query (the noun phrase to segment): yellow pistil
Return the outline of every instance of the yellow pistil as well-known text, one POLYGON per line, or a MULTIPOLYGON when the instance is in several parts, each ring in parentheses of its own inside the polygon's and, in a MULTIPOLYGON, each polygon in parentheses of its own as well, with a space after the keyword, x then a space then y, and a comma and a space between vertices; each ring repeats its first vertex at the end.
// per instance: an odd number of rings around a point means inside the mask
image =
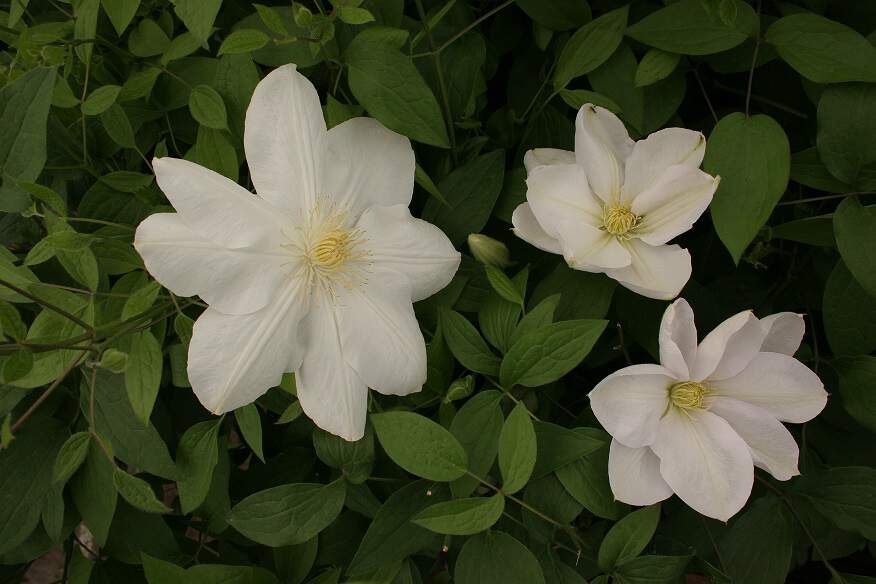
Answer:
POLYGON ((352 233, 348 231, 340 229, 335 229, 323 235, 316 245, 311 249, 311 259, 314 264, 322 268, 331 270, 341 265, 350 255, 351 242, 354 238, 352 233))
POLYGON ((701 383, 690 381, 674 383, 669 390, 669 395, 671 403, 677 407, 687 410, 694 409, 700 409, 704 407, 704 399, 708 392, 707 388, 701 383))
POLYGON ((639 224, 641 218, 633 213, 628 207, 616 205, 605 209, 603 219, 604 230, 615 236, 622 237, 626 235, 639 224))

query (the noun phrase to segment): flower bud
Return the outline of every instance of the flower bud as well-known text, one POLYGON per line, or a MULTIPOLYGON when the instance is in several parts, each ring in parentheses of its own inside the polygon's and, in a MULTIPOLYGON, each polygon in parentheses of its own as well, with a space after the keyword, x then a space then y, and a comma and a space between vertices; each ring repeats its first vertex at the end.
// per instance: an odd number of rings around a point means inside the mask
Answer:
POLYGON ((508 267, 511 263, 509 250, 505 244, 488 236, 480 234, 470 234, 467 241, 471 252, 475 259, 484 264, 500 268, 508 267))
POLYGON ((449 402, 465 398, 472 394, 474 387, 474 378, 471 374, 458 379, 457 379, 451 383, 445 397, 445 402, 449 402))

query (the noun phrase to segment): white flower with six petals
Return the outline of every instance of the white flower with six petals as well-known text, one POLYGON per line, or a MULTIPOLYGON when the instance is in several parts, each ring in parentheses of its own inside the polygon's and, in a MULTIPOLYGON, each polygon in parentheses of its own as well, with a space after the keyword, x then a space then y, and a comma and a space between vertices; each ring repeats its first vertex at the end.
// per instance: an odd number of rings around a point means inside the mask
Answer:
POLYGON ((327 131, 316 89, 292 64, 271 71, 257 86, 246 114, 244 146, 256 195, 213 171, 181 159, 163 158, 153 161, 157 182, 178 213, 153 214, 138 226, 134 244, 149 271, 164 287, 181 296, 199 295, 210 306, 196 321, 189 350, 188 375, 196 396, 216 415, 249 404, 280 381, 284 372, 295 372, 298 396, 304 411, 319 426, 350 441, 363 437, 368 387, 385 394, 406 395, 420 390, 426 378, 426 346, 411 304, 447 286, 457 269, 461 258, 441 229, 411 216, 408 207, 412 198, 415 160, 409 140, 369 118, 354 118, 327 131))
POLYGON ((719 180, 698 169, 705 153, 705 138, 701 133, 681 128, 667 128, 635 143, 622 123, 612 112, 586 103, 577 114, 574 152, 552 149, 537 149, 527 152, 524 161, 528 175, 526 202, 518 206, 512 217, 515 234, 542 250, 563 255, 570 268, 605 273, 629 289, 651 298, 671 299, 677 296, 691 275, 691 259, 688 250, 666 243, 689 229, 709 205, 719 180))
POLYGON ((604 378, 589 394, 594 415, 612 436, 609 458, 609 481, 616 499, 635 505, 647 505, 666 499, 674 493, 695 510, 707 516, 726 521, 745 505, 753 485, 753 465, 765 470, 781 481, 796 475, 799 452, 795 440, 781 422, 803 423, 815 417, 825 406, 827 395, 818 376, 793 357, 802 339, 805 327, 801 315, 783 312, 759 320, 748 310, 725 320, 699 343, 690 305, 681 298, 666 308, 659 332, 660 365, 632 365, 604 378))

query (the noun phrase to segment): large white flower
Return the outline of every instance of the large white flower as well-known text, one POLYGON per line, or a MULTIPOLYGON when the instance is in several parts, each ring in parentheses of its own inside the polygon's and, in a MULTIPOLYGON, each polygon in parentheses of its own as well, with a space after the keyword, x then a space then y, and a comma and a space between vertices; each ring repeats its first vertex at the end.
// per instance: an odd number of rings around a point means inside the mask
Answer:
POLYGON ((384 394, 405 395, 419 390, 426 379, 426 347, 411 302, 430 296, 451 281, 461 257, 439 228, 411 216, 408 207, 412 197, 415 161, 409 140, 369 118, 354 118, 327 131, 315 87, 290 64, 276 69, 258 84, 246 115, 245 148, 256 195, 211 170, 183 160, 162 157, 153 161, 157 182, 178 213, 155 214, 140 223, 134 243, 149 272, 162 284, 180 296, 199 295, 210 307, 197 319, 189 350, 188 375, 196 396, 212 413, 224 413, 249 403, 280 382, 283 372, 295 372, 298 395, 305 413, 321 428, 352 441, 364 433, 368 386, 384 394))
POLYGON ((753 465, 765 470, 781 481, 797 475, 798 445, 781 422, 804 423, 818 414, 825 406, 827 395, 817 375, 793 358, 805 331, 801 315, 783 312, 760 320, 747 310, 722 322, 698 344, 692 312, 687 302, 681 298, 667 308, 662 321, 659 336, 661 365, 634 365, 617 371, 600 382, 589 395, 593 412, 612 437, 609 459, 609 480, 616 499, 635 505, 649 505, 675 494, 699 513, 725 521, 744 506, 753 484, 753 465))
POLYGON ((526 202, 517 207, 512 218, 515 234, 544 251, 562 254, 570 267, 588 272, 602 272, 639 294, 658 299, 671 299, 677 296, 691 275, 691 259, 688 250, 666 243, 689 229, 709 205, 719 180, 699 170, 705 151, 705 138, 701 133, 681 128, 663 129, 636 143, 630 138, 622 122, 608 110, 586 103, 577 114, 574 152, 552 149, 538 149, 527 152, 524 161, 528 175, 526 202))

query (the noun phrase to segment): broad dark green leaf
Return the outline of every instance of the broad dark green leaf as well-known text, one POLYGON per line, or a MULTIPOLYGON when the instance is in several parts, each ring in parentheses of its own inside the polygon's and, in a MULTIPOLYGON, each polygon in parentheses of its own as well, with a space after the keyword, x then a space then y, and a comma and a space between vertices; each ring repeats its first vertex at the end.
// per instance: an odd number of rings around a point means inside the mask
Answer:
POLYGON ((709 138, 703 168, 712 175, 720 176, 721 182, 711 204, 711 212, 716 231, 736 263, 740 261, 747 247, 767 220, 784 193, 788 183, 790 166, 790 149, 787 136, 781 126, 773 119, 765 115, 746 116, 741 113, 733 113, 723 118, 716 126, 709 138))
POLYGON ((748 508, 733 524, 721 542, 720 547, 722 566, 734 582, 744 582, 754 584, 783 584, 790 570, 795 541, 795 528, 794 519, 781 499, 774 497, 763 497, 752 503, 748 508))
POLYGON ((540 478, 605 446, 609 438, 605 432, 592 428, 567 428, 553 423, 542 421, 533 421, 538 449, 535 467, 532 478, 540 478))
POLYGON ((120 495, 131 505, 139 509, 148 513, 166 513, 172 510, 158 500, 149 484, 145 481, 126 472, 116 467, 113 473, 113 482, 120 495))
POLYGON ((262 444, 263 444, 261 419, 258 408, 255 404, 249 404, 234 411, 235 418, 240 429, 244 439, 259 459, 265 461, 262 444))
POLYGON ((680 59, 680 55, 656 49, 650 49, 641 59, 637 68, 635 78, 635 86, 640 87, 650 85, 668 77, 678 66, 680 59))
POLYGON ((148 424, 154 404, 158 394, 163 367, 163 359, 160 345, 150 331, 141 331, 131 335, 130 349, 127 356, 125 372, 125 385, 132 408, 138 420, 144 425, 148 424))
POLYGON ((522 335, 512 346, 502 360, 500 372, 500 379, 503 386, 509 388, 519 384, 527 387, 536 387, 555 381, 576 367, 588 354, 607 325, 607 320, 575 320, 550 324, 522 335))
MULTIPOLYGON (((818 104, 818 130, 817 137, 818 153, 824 165, 834 177, 846 185, 865 191, 876 189, 876 146, 870 138, 876 130, 876 87, 864 84, 829 86, 822 94, 818 104)), ((848 192, 854 189, 841 189, 837 192, 848 192)))
POLYGON ((445 148, 450 146, 443 117, 437 101, 410 58, 391 45, 365 31, 354 38, 344 53, 344 61, 347 66, 350 87, 357 100, 374 117, 390 128, 416 141, 445 148))
POLYGON ((858 282, 876 300, 876 206, 863 206, 855 197, 850 197, 843 200, 834 214, 834 231, 838 248, 845 264, 858 282))
POLYGON ((193 88, 189 97, 189 108, 192 115, 200 124, 209 128, 222 130, 227 128, 227 114, 224 102, 218 92, 208 85, 201 84, 193 88))
POLYGON ((317 456, 327 465, 342 471, 346 480, 353 484, 359 484, 364 482, 370 474, 374 463, 374 439, 372 427, 368 426, 361 440, 351 442, 318 428, 313 431, 313 443, 317 456))
POLYGON ((839 391, 843 405, 848 413, 860 423, 876 433, 876 358, 868 356, 841 358, 833 364, 839 375, 839 391))
POLYGON ((335 520, 343 507, 346 491, 345 482, 340 479, 327 485, 317 484, 295 484, 278 486, 249 496, 233 507, 228 517, 228 523, 247 537, 259 543, 273 547, 279 547, 303 543, 319 533, 335 520))
POLYGON ((433 505, 423 510, 412 519, 413 523, 437 533, 452 535, 472 535, 483 531, 492 527, 501 515, 504 509, 505 499, 501 492, 488 497, 478 497, 463 499, 458 499, 433 505))
POLYGON ((207 495, 209 490, 214 468, 218 460, 218 433, 221 419, 201 422, 188 428, 181 438, 177 450, 177 463, 179 467, 177 484, 183 513, 189 513, 202 504, 207 495))
POLYGON ((394 462, 412 474, 435 481, 452 481, 465 474, 468 467, 468 457, 462 446, 450 432, 435 422, 421 415, 411 412, 397 411, 371 415, 370 418, 382 447, 394 462))
POLYGON ((270 39, 266 33, 256 29, 239 29, 230 34, 222 43, 219 49, 218 55, 227 54, 248 53, 259 49, 263 47, 268 43, 270 39))
POLYGON ((876 48, 861 35, 850 27, 816 14, 807 12, 786 16, 773 23, 766 32, 765 40, 776 47, 780 56, 800 74, 816 83, 836 83, 853 81, 876 82, 876 48))
MULTIPOLYGON (((504 420, 501 408, 502 393, 495 390, 481 390, 465 403, 454 416, 450 426, 450 431, 464 448, 468 456, 469 465, 468 469, 474 474, 481 477, 487 476, 495 460, 499 446, 499 438, 504 420)), ((451 482, 451 491, 455 497, 467 497, 480 485, 474 477, 465 475, 451 482)))
POLYGON ((57 483, 64 484, 78 469, 84 461, 88 453, 91 436, 89 432, 78 432, 69 436, 58 452, 53 468, 53 481, 57 483))
POLYGON ((134 132, 129 119, 124 109, 117 103, 115 103, 101 113, 101 120, 105 130, 112 140, 124 148, 136 148, 134 132))
POLYGON ((301 584, 313 567, 318 551, 318 537, 314 537, 301 544, 273 549, 274 564, 278 575, 284 584, 301 584))
POLYGON ((92 116, 101 114, 114 104, 122 88, 117 85, 103 85, 92 91, 81 105, 82 114, 92 116))
POLYGON ((467 368, 473 371, 489 375, 495 375, 499 372, 500 360, 489 348, 475 327, 462 315, 452 310, 442 309, 439 314, 441 329, 448 346, 455 357, 467 368))
POLYGON ((822 318, 828 342, 833 353, 841 356, 864 355, 876 348, 876 306, 871 295, 865 290, 852 275, 842 260, 839 260, 828 278, 824 289, 822 318))
POLYGON ((647 555, 631 559, 618 566, 614 574, 613 581, 622 584, 675 584, 684 573, 686 567, 690 560, 690 556, 667 556, 647 555))
POLYGON ((869 539, 876 539, 876 469, 865 467, 834 467, 818 472, 810 472, 802 476, 795 485, 795 490, 810 500, 818 511, 833 523, 842 529, 856 532, 869 539))
POLYGON ((498 461, 503 481, 501 490, 508 494, 512 494, 525 486, 531 476, 535 465, 537 453, 537 444, 535 431, 526 406, 519 403, 511 412, 503 425, 499 440, 498 461))
POLYGON ((98 545, 102 546, 106 544, 117 503, 117 493, 113 477, 116 466, 104 450, 107 442, 102 436, 103 446, 96 440, 90 440, 88 454, 83 465, 70 481, 70 491, 75 505, 98 545))
POLYGON ((485 268, 488 280, 493 289, 504 299, 510 302, 523 306, 524 302, 523 297, 519 288, 501 269, 488 265, 485 268))
POLYGON ((533 20, 540 25, 551 30, 566 30, 583 25, 591 19, 591 12, 589 3, 565 0, 515 0, 516 4, 533 20))
POLYGON ((619 521, 608 531, 599 548, 598 565, 606 572, 611 572, 615 567, 636 557, 644 550, 656 530, 660 517, 660 504, 655 504, 630 513, 619 521))
POLYGON ((565 489, 590 512, 596 516, 614 520, 620 519, 628 510, 628 506, 616 500, 610 486, 608 478, 608 457, 609 449, 606 445, 571 463, 557 469, 555 473, 565 489))
POLYGON ((128 48, 131 53, 139 57, 149 57, 161 54, 166 50, 170 43, 170 40, 167 34, 154 20, 148 18, 140 21, 136 29, 131 32, 128 37, 128 48))
POLYGON ((211 30, 217 14, 222 3, 222 0, 173 0, 175 11, 177 15, 191 32, 201 41, 206 41, 211 30))
POLYGON ((141 0, 101 0, 101 4, 104 11, 109 18, 119 37, 121 37, 132 20, 138 9, 141 0))
POLYGON ((499 531, 493 532, 489 531, 468 539, 459 554, 454 571, 455 582, 459 584, 545 584, 544 576, 538 561, 529 549, 512 536, 499 531))
POLYGON ((834 177, 821 160, 817 147, 812 147, 792 154, 790 173, 791 180, 812 188, 832 193, 844 193, 852 191, 851 186, 834 177))
POLYGON ((615 51, 622 40, 628 17, 629 7, 625 6, 605 14, 583 26, 570 37, 559 56, 553 75, 553 84, 558 89, 563 89, 571 80, 594 70, 609 58, 615 51))
POLYGON ((628 28, 627 34, 638 41, 665 51, 691 55, 704 55, 728 50, 740 44, 749 37, 753 37, 758 31, 758 18, 752 6, 741 0, 732 0, 737 8, 737 16, 732 24, 727 24, 716 14, 711 14, 706 8, 702 0, 681 0, 651 14, 628 28))

